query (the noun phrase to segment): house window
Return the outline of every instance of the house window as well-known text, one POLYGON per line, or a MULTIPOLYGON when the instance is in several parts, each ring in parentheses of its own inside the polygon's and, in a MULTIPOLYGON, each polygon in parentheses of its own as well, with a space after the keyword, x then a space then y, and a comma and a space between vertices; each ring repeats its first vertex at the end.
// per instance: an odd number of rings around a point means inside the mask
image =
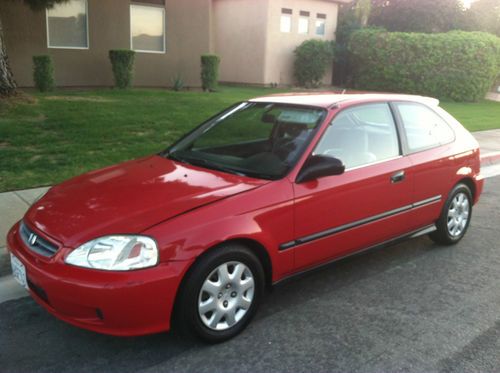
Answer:
POLYGON ((165 8, 160 6, 138 5, 134 4, 130 6, 131 28, 131 48, 136 51, 140 52, 159 53, 165 53, 165 8))
POLYGON ((280 31, 286 33, 290 33, 292 28, 292 9, 282 8, 282 12, 280 22, 280 31))
POLYGON ((70 1, 56 5, 52 8, 46 11, 47 34, 47 43, 49 48, 87 49, 89 48, 88 35, 88 5, 87 0, 70 0, 70 1))
POLYGON ((316 30, 316 35, 323 36, 325 35, 326 14, 319 14, 318 12, 315 26, 316 30))
POLYGON ((305 11, 300 11, 300 15, 298 25, 298 33, 301 34, 308 34, 309 32, 309 17, 310 13, 305 11))

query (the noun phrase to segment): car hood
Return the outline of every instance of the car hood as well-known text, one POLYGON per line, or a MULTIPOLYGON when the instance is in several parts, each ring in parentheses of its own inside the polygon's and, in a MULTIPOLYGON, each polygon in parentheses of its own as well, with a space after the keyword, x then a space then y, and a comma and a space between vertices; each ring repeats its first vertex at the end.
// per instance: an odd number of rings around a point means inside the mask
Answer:
POLYGON ((172 161, 159 156, 153 156, 120 164, 81 175, 51 188, 47 194, 30 208, 25 218, 27 223, 68 247, 76 247, 92 239, 106 235, 138 233, 156 224, 210 203, 266 184, 268 181, 244 177, 198 167, 172 161))

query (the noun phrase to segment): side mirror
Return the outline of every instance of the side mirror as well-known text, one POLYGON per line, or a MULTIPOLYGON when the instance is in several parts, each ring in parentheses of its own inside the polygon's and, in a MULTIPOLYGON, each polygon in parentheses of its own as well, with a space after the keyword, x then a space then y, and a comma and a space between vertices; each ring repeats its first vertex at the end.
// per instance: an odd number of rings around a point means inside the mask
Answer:
POLYGON ((317 155, 313 155, 305 162, 297 178, 296 182, 301 183, 317 179, 323 177, 343 174, 345 170, 345 167, 342 161, 338 159, 333 157, 317 155))

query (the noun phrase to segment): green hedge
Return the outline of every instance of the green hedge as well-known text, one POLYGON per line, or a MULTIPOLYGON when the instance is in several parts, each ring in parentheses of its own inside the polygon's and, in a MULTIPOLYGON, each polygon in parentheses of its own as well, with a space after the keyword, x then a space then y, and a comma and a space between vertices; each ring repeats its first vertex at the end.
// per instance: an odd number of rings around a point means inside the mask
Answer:
POLYGON ((39 91, 44 92, 52 90, 54 87, 54 69, 52 59, 49 55, 40 55, 38 56, 33 56, 34 70, 34 80, 35 86, 39 91))
POLYGON ((294 74, 295 80, 299 86, 311 87, 315 87, 319 86, 328 68, 332 68, 334 53, 334 45, 332 42, 315 39, 305 41, 295 49, 294 74))
POLYGON ((213 91, 217 88, 218 81, 219 69, 220 58, 216 55, 205 54, 201 56, 201 74, 202 86, 204 90, 213 91))
POLYGON ((134 60, 135 56, 135 52, 131 50, 118 50, 109 50, 109 56, 112 66, 113 73, 114 75, 115 85, 117 88, 124 89, 130 87, 132 83, 133 78, 134 60))
POLYGON ((354 66, 354 78, 355 86, 360 89, 397 92, 427 95, 447 100, 462 101, 477 101, 483 99, 500 72, 500 38, 487 33, 454 31, 446 33, 433 34, 388 32, 377 30, 366 29, 355 32, 352 36, 349 48, 354 66))

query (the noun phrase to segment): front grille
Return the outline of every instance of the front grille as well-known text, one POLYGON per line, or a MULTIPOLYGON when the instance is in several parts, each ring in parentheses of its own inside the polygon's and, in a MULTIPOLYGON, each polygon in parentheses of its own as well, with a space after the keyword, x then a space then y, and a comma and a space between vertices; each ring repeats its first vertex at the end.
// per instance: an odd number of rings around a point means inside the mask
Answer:
POLYGON ((51 257, 57 252, 58 248, 57 246, 43 238, 30 229, 24 222, 21 222, 19 232, 21 238, 25 245, 31 250, 39 254, 47 257, 51 257))

